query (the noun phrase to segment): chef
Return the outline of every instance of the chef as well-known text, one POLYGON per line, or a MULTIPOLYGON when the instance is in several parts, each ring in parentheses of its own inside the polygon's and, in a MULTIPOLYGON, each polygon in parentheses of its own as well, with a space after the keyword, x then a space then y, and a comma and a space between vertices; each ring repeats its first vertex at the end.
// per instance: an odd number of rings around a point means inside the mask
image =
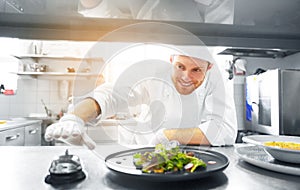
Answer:
POLYGON ((127 112, 137 124, 133 126, 127 126, 122 129, 129 134, 128 138, 134 137, 135 144, 154 144, 175 140, 182 144, 221 146, 232 145, 235 141, 237 130, 237 123, 234 103, 232 95, 228 90, 218 68, 212 59, 191 56, 180 54, 170 55, 170 63, 166 63, 158 60, 145 60, 136 63, 127 68, 114 84, 116 85, 106 84, 100 85, 94 90, 93 94, 79 102, 71 112, 63 116, 59 122, 48 127, 45 134, 45 139, 49 141, 55 139, 61 140, 73 145, 84 145, 91 149, 95 148, 95 144, 92 139, 88 136, 84 130, 85 123, 94 120, 101 120, 101 118, 106 118, 120 112, 127 112), (143 75, 143 71, 152 71, 144 73, 148 76, 143 75))

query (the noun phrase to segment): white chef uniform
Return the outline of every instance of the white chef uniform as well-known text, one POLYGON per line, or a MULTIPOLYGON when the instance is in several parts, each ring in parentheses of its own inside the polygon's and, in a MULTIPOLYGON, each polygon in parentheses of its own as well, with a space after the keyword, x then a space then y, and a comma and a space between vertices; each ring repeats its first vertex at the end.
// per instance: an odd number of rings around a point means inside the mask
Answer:
POLYGON ((175 89, 171 79, 172 65, 163 61, 155 60, 146 60, 135 64, 122 73, 119 78, 114 84, 104 84, 100 86, 94 91, 93 98, 99 103, 102 112, 99 119, 108 117, 120 112, 128 112, 131 116, 135 115, 136 125, 126 126, 122 125, 119 129, 121 143, 124 142, 128 144, 147 144, 158 129, 165 128, 184 128, 199 127, 213 146, 233 145, 237 134, 237 123, 235 107, 233 98, 226 85, 218 69, 216 64, 207 73, 205 80, 202 85, 189 95, 180 95, 175 89), (144 121, 140 121, 138 116, 144 111, 148 112, 143 116, 144 121))

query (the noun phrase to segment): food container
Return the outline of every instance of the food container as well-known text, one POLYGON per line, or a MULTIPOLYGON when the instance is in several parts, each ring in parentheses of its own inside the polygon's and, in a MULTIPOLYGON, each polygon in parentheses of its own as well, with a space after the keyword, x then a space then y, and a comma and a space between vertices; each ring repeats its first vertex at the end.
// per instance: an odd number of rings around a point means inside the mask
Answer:
POLYGON ((47 70, 47 65, 39 65, 37 71, 40 72, 46 72, 47 70))
POLYGON ((36 72, 46 72, 47 70, 47 65, 41 65, 37 63, 32 63, 34 64, 28 64, 27 67, 29 71, 36 72))
POLYGON ((3 93, 5 95, 14 95, 14 90, 10 89, 6 89, 3 93))

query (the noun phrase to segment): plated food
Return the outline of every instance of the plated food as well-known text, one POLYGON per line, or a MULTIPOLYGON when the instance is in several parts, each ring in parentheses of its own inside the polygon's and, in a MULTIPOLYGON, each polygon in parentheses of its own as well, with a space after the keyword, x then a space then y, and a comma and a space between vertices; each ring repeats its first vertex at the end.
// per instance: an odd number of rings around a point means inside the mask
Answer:
POLYGON ((269 142, 265 142, 264 145, 267 146, 276 147, 285 149, 296 150, 300 150, 300 143, 290 142, 285 142, 275 141, 271 141, 269 142))
POLYGON ((0 120, 0 124, 6 124, 6 120, 0 120))
POLYGON ((137 168, 141 170, 145 173, 161 173, 184 172, 193 172, 197 169, 206 169, 206 163, 202 159, 195 157, 195 153, 191 151, 188 152, 180 150, 179 146, 171 147, 167 148, 162 144, 158 144, 153 151, 139 152, 134 154, 133 157, 134 163, 137 168))
POLYGON ((133 177, 137 177, 140 179, 155 181, 177 181, 197 179, 207 177, 224 170, 229 164, 228 158, 220 152, 213 151, 208 148, 202 149, 205 147, 193 146, 177 146, 170 149, 167 147, 163 147, 160 145, 156 147, 148 147, 135 149, 131 149, 114 153, 109 155, 105 159, 106 167, 118 175, 124 175, 133 177), (149 158, 154 155, 153 159, 149 158))
POLYGON ((295 136, 291 136, 279 135, 278 136, 272 135, 254 135, 250 136, 243 137, 244 142, 256 145, 263 147, 265 151, 271 155, 271 156, 280 161, 292 163, 300 164, 300 137, 295 136))

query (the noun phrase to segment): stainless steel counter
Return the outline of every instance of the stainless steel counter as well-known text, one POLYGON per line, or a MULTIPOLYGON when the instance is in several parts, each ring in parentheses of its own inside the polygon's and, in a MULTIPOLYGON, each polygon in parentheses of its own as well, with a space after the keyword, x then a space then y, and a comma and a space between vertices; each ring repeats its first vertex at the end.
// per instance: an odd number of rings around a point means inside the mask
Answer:
POLYGON ((241 189, 246 190, 261 189, 265 190, 284 189, 291 190, 300 188, 300 177, 296 176, 278 173, 263 169, 252 165, 240 160, 234 151, 235 147, 240 146, 240 144, 233 147, 226 147, 210 148, 213 150, 226 154, 230 160, 229 166, 222 172, 209 177, 191 181, 173 182, 167 182, 161 183, 142 180, 132 177, 119 176, 107 169, 103 160, 108 155, 117 151, 124 150, 127 148, 112 144, 102 144, 97 146, 97 151, 100 155, 93 152, 82 147, 58 146, 24 147, 0 147, 0 182, 0 189, 18 190, 47 189, 83 189, 85 190, 102 189, 173 189, 241 189), (66 149, 69 149, 69 154, 74 154, 80 157, 83 167, 87 177, 84 181, 78 183, 54 187, 45 183, 44 179, 48 173, 48 170, 53 159, 57 156, 64 154, 66 149))
POLYGON ((7 120, 5 124, 0 124, 0 132, 3 131, 10 129, 13 129, 22 127, 27 126, 32 124, 41 123, 41 121, 37 120, 7 120))

